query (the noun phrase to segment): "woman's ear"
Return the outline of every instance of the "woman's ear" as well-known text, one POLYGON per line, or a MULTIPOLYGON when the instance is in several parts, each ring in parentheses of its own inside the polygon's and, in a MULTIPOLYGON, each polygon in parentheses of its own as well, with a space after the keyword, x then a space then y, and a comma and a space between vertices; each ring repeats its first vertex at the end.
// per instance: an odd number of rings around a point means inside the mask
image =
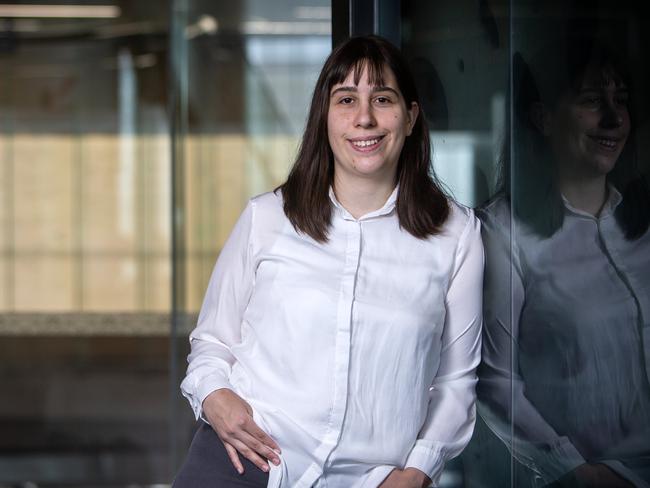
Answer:
POLYGON ((416 102, 412 102, 409 110, 407 111, 408 117, 407 124, 408 122, 407 132, 407 136, 411 136, 412 130, 419 115, 419 107, 416 102))
POLYGON ((542 102, 535 102, 531 104, 529 115, 530 120, 533 125, 542 135, 546 136, 550 135, 551 127, 550 114, 542 102))

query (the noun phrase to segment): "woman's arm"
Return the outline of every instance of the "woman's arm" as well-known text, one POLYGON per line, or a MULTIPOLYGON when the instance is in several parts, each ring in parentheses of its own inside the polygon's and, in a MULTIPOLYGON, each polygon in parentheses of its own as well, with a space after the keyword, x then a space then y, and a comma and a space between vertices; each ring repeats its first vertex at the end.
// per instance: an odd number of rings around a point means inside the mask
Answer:
POLYGON ((407 459, 405 467, 418 469, 427 475, 436 485, 446 461, 459 454, 470 440, 475 420, 475 400, 476 368, 480 362, 481 339, 483 266, 484 262, 479 221, 470 210, 467 222, 457 245, 451 277, 445 301, 446 311, 439 368, 430 390, 430 398, 427 416, 418 438, 407 459))
POLYGON ((279 465, 279 459, 275 451, 279 451, 279 446, 254 423, 251 406, 233 392, 229 380, 231 369, 235 359, 230 350, 232 346, 241 342, 241 325, 244 312, 252 293, 254 282, 253 243, 251 238, 254 216, 254 202, 249 202, 225 244, 212 273, 196 327, 190 336, 191 349, 187 374, 181 385, 182 394, 189 400, 197 419, 202 418, 212 426, 224 444, 231 460, 238 471, 243 473, 243 467, 238 457, 239 452, 263 470, 268 471, 267 459, 279 465))
POLYGON ((519 374, 518 353, 519 319, 525 300, 521 269, 515 248, 512 244, 509 214, 498 217, 488 212, 481 212, 483 239, 486 255, 484 298, 483 360, 479 372, 478 396, 479 400, 479 412, 493 432, 503 441, 517 460, 534 471, 548 483, 553 481, 585 462, 583 458, 567 437, 559 436, 526 397, 524 381, 519 374))
POLYGON ((230 347, 241 342, 241 326, 243 314, 253 290, 254 276, 251 236, 254 216, 253 203, 249 202, 236 224, 219 255, 211 276, 199 315, 197 325, 190 335, 191 352, 188 357, 188 367, 186 376, 181 385, 181 391, 189 401, 197 419, 203 415, 202 405, 207 396, 213 391, 224 388, 232 388, 229 379, 232 366, 236 360, 230 351, 230 347))

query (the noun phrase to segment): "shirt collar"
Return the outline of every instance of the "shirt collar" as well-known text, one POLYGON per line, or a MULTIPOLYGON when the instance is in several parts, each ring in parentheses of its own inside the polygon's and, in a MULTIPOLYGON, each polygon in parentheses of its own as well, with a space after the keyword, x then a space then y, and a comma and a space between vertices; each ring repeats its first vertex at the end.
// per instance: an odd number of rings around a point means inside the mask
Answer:
MULTIPOLYGON (((598 218, 602 218, 609 215, 613 214, 615 210, 622 200, 622 196, 618 190, 612 185, 608 183, 608 194, 606 202, 605 202, 598 218)), ((570 212, 577 215, 588 217, 593 219, 594 216, 577 208, 573 207, 565 196, 561 195, 564 206, 570 212)))
POLYGON ((329 196, 335 208, 345 220, 352 220, 359 221, 390 214, 395 209, 399 187, 397 184, 382 207, 366 214, 357 219, 352 216, 341 204, 336 197, 333 189, 330 185, 329 192, 329 196))

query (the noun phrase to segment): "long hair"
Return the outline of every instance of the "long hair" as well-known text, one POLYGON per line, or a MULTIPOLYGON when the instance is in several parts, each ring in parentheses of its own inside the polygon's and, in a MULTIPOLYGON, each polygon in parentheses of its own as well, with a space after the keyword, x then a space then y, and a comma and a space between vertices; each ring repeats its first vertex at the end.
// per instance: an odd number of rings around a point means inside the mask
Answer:
MULTIPOLYGON (((353 73, 355 85, 359 82, 364 70, 368 69, 368 76, 371 83, 382 86, 385 69, 390 69, 394 75, 407 107, 419 102, 414 80, 399 50, 387 41, 377 36, 366 36, 351 38, 338 46, 326 60, 315 86, 305 130, 296 160, 285 183, 278 188, 282 193, 285 214, 296 230, 310 236, 318 242, 327 242, 333 207, 328 194, 333 181, 334 167, 334 157, 328 141, 327 121, 330 95, 333 86, 344 81, 349 74, 353 73)), ((449 213, 448 198, 437 183, 430 164, 431 159, 429 134, 424 116, 420 111, 410 135, 406 139, 398 161, 396 181, 399 185, 396 208, 400 226, 416 238, 426 238, 439 232, 449 213)))
MULTIPOLYGON (((593 38, 576 37, 570 38, 566 44, 549 44, 533 58, 532 69, 518 52, 514 57, 511 83, 513 108, 512 113, 512 136, 506 138, 500 164, 500 188, 510 199, 514 215, 529 226, 534 232, 543 237, 550 237, 562 226, 565 213, 564 206, 557 183, 554 159, 547 141, 532 121, 531 109, 535 103, 542 103, 545 107, 553 108, 561 96, 569 91, 578 92, 587 70, 594 69, 601 74, 604 83, 609 78, 617 84, 625 84, 632 95, 633 89, 626 63, 620 56, 593 38)), ((614 168, 607 176, 607 181, 622 194, 623 200, 616 210, 615 217, 628 239, 638 238, 646 232, 650 223, 650 189, 647 181, 637 168, 634 108, 630 97, 628 108, 631 122, 631 130, 625 145, 614 168)))

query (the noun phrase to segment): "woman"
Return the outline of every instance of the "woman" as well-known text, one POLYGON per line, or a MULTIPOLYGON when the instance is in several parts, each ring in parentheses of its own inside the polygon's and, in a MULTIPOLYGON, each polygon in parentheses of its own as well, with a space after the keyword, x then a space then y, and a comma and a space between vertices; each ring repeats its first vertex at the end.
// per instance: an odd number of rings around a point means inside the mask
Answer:
POLYGON ((421 487, 438 480, 445 461, 459 453, 470 438, 475 415, 474 404, 475 371, 480 355, 481 289, 483 261, 479 225, 472 212, 448 200, 430 175, 429 137, 412 79, 398 50, 379 37, 357 37, 342 44, 328 57, 316 85, 298 158, 286 182, 277 190, 250 200, 216 263, 197 326, 190 338, 192 349, 182 391, 203 423, 196 436, 174 486, 365 487, 421 487))
POLYGON ((531 472, 530 484, 562 486, 646 487, 650 481, 650 412, 648 319, 650 310, 650 191, 636 168, 629 97, 630 83, 624 64, 613 51, 588 38, 572 38, 563 46, 551 45, 527 68, 519 56, 515 63, 515 117, 512 169, 507 166, 504 194, 485 207, 481 213, 486 254, 484 357, 479 376, 480 411, 487 423, 531 472))

